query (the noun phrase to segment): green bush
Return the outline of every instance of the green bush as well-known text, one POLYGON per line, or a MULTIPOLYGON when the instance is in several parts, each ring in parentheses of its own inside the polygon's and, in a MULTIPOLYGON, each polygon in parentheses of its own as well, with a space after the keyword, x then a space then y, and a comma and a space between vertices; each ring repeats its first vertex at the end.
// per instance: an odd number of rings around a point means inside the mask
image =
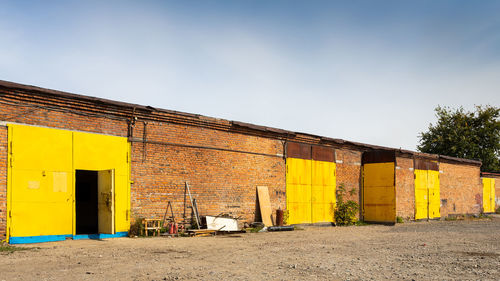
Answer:
POLYGON ((139 236, 143 236, 144 225, 142 224, 143 218, 141 217, 137 218, 135 218, 134 223, 130 225, 129 235, 130 237, 139 236))
POLYGON ((398 216, 396 218, 396 222, 399 223, 404 223, 404 219, 402 217, 398 216))
MULTIPOLYGON (((337 202, 335 210, 335 219, 336 225, 342 226, 355 225, 358 220, 356 216, 359 211, 359 205, 355 201, 351 200, 344 202, 344 196, 347 191, 342 183, 338 188, 336 192, 336 196, 337 202)), ((356 194, 356 190, 353 189, 348 192, 352 195, 356 194)))

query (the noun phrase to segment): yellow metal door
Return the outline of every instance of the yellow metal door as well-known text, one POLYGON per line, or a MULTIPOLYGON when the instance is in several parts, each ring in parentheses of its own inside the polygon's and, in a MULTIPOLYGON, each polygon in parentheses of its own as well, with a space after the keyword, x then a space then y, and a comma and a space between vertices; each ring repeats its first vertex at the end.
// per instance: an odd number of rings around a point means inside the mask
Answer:
POLYGON ((428 205, 429 200, 428 187, 428 174, 427 170, 416 170, 414 171, 415 175, 415 219, 428 219, 428 210, 429 212, 428 205))
MULTIPOLYGON (((126 138, 120 137, 79 132, 75 132, 73 137, 74 141, 73 151, 74 157, 74 167, 78 170, 89 170, 98 171, 113 170, 113 193, 112 200, 114 216, 113 217, 113 231, 123 233, 128 231, 130 227, 130 184, 129 180, 130 164, 130 146, 126 138)), ((110 233, 109 229, 101 233, 110 233)), ((100 211, 99 213, 99 222, 100 220, 100 211)))
POLYGON ((440 190, 439 171, 431 170, 427 170, 428 174, 427 179, 428 179, 429 209, 429 214, 428 214, 430 219, 435 218, 439 218, 440 216, 440 203, 441 205, 440 196, 440 190))
POLYGON ((336 186, 336 167, 334 162, 318 161, 312 160, 311 208, 312 223, 321 222, 334 222, 334 213, 336 202, 335 192, 336 186))
POLYGON ((111 234, 115 234, 114 227, 115 226, 114 221, 114 170, 105 170, 98 172, 98 229, 99 233, 111 234))
POLYGON ((288 224, 312 223, 311 212, 311 160, 292 158, 286 158, 286 192, 288 216, 288 224))
POLYGON ((488 178, 484 178, 482 179, 483 185, 483 212, 486 213, 494 212, 495 210, 495 183, 494 179, 488 178))
POLYGON ((395 198, 395 184, 394 186, 395 166, 393 161, 389 163, 368 163, 363 165, 363 213, 365 221, 394 223, 396 219, 395 198))
POLYGON ((9 243, 25 243, 61 240, 72 234, 72 208, 73 204, 72 165, 71 151, 72 145, 72 136, 71 132, 46 128, 9 124, 9 155, 10 159, 9 172, 9 191, 8 206, 9 214, 8 218, 9 238, 9 243))

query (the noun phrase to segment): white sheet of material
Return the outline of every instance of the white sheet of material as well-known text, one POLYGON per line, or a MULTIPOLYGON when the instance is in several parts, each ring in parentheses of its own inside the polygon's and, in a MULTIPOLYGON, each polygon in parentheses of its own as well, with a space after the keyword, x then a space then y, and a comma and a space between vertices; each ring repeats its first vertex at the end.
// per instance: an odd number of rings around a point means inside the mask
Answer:
POLYGON ((207 228, 209 230, 233 231, 238 231, 238 224, 236 219, 220 217, 210 216, 206 216, 207 228))

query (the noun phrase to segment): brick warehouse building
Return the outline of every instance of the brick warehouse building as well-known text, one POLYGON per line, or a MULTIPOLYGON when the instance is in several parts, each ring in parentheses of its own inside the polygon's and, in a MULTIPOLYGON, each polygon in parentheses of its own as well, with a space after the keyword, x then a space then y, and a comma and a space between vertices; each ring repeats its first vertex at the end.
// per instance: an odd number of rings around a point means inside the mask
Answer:
POLYGON ((103 237, 125 236, 132 221, 138 218, 162 218, 168 201, 172 202, 176 218, 182 218, 185 213, 185 183, 189 182, 201 215, 231 214, 248 222, 258 220, 256 186, 268 186, 273 211, 279 208, 287 210, 289 224, 332 222, 336 188, 340 185, 357 192, 349 198, 361 203, 360 217, 368 221, 394 223, 397 216, 408 220, 437 218, 460 214, 477 214, 483 211, 483 185, 480 175, 481 162, 438 155, 423 154, 405 150, 382 147, 185 113, 73 94, 0 80, 0 234, 11 243, 54 241, 94 234, 103 237))

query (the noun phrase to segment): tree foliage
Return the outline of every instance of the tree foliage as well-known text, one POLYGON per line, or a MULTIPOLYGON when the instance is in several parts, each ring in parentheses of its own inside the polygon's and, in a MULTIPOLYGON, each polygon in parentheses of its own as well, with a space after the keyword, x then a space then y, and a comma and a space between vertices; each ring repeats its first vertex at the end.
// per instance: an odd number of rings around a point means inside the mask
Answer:
POLYGON ((426 153, 431 153, 470 159, 478 159, 482 161, 482 171, 500 171, 500 108, 491 106, 476 106, 474 111, 466 111, 461 107, 454 110, 448 107, 444 107, 438 106, 435 110, 438 120, 436 125, 430 124, 428 130, 419 134, 420 141, 417 147, 419 151, 426 153))

